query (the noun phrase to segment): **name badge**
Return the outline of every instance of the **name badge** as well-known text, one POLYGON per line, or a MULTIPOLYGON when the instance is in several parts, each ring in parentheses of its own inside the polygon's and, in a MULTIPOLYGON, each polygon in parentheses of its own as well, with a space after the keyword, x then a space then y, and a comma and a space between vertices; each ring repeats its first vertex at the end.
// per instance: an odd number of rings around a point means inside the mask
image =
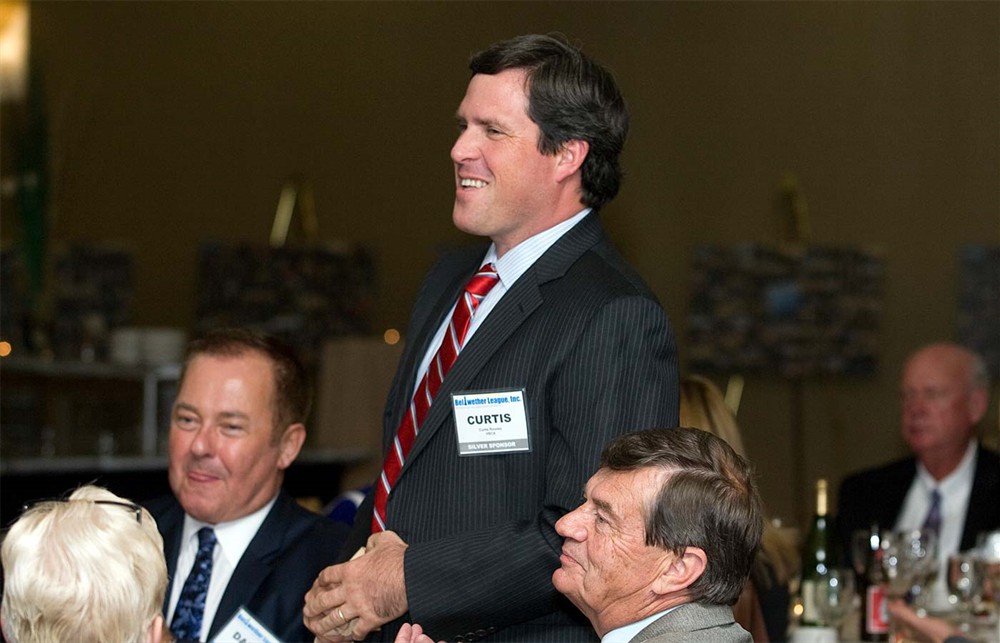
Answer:
POLYGON ((524 390, 515 389, 486 392, 452 393, 452 403, 460 455, 478 455, 530 451, 528 426, 524 390))
POLYGON ((279 639, 264 626, 250 613, 242 606, 232 618, 218 633, 214 639, 214 643, 282 643, 279 639))

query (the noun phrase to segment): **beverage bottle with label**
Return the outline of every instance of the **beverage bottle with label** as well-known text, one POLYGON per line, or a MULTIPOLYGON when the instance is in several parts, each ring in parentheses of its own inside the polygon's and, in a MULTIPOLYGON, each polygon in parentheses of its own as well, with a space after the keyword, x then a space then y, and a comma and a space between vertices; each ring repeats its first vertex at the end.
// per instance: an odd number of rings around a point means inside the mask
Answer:
POLYGON ((816 510, 803 548, 800 593, 803 609, 800 621, 802 626, 823 627, 829 626, 816 602, 818 586, 831 568, 835 567, 832 525, 827 514, 827 482, 824 478, 816 481, 816 510))
MULTIPOLYGON (((889 640, 889 616, 887 610, 887 598, 883 584, 882 549, 880 547, 873 550, 869 560, 868 568, 861 592, 862 606, 861 639, 865 641, 878 641, 883 642, 889 640)), ((877 528, 873 528, 873 533, 877 535, 877 528)))

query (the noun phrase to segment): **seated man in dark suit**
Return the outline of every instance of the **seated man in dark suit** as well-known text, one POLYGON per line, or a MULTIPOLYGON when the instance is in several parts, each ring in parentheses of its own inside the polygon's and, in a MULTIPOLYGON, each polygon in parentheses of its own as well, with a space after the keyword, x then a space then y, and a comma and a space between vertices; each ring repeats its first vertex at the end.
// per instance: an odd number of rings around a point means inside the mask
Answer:
MULTIPOLYGON (((732 609, 747 581, 763 531, 762 506, 749 464, 724 441, 699 429, 652 429, 620 436, 604 449, 599 470, 587 482, 583 504, 557 521, 556 529, 564 539, 559 568, 552 574, 552 584, 582 611, 604 643, 731 643, 751 643, 752 636, 735 622, 732 609)), ((430 643, 418 624, 401 628, 397 643, 430 643)))
MULTIPOLYGON (((913 453, 911 457, 849 476, 842 483, 838 498, 838 534, 844 555, 851 557, 850 539, 853 532, 876 524, 882 529, 909 529, 927 526, 938 531, 938 557, 943 565, 950 554, 973 547, 978 532, 1000 528, 1000 458, 997 453, 979 445, 975 429, 987 411, 989 386, 987 370, 982 358, 966 348, 951 343, 939 343, 924 347, 912 355, 904 366, 901 384, 901 428, 903 437, 913 453)), ((946 600, 945 573, 940 573, 931 591, 932 607, 946 600)))
POLYGON ((305 437, 310 398, 304 369, 289 347, 276 339, 241 330, 216 331, 189 344, 177 398, 172 411, 169 446, 169 478, 173 495, 148 503, 164 538, 164 551, 171 580, 163 610, 174 636, 182 640, 211 640, 224 633, 267 631, 282 641, 313 640, 301 621, 304 596, 319 571, 334 561, 346 536, 346 527, 303 509, 281 489, 284 471, 297 458, 305 437))

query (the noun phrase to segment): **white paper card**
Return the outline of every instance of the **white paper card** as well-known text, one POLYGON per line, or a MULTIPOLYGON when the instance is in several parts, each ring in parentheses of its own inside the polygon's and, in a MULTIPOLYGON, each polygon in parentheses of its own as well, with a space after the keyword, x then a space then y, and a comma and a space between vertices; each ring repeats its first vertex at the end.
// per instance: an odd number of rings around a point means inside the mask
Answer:
POLYGON ((214 639, 214 643, 281 643, 281 641, 264 626, 249 612, 245 608, 241 607, 232 618, 218 633, 214 639))

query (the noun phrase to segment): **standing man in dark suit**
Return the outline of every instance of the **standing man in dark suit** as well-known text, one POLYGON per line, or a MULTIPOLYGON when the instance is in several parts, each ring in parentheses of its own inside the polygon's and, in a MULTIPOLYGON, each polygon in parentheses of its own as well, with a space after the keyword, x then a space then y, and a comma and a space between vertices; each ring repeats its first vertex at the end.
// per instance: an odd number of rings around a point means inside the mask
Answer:
POLYGON ((304 369, 290 348, 275 338, 235 329, 213 332, 189 344, 178 394, 171 416, 169 477, 173 495, 148 503, 164 540, 164 552, 171 581, 163 611, 175 637, 181 640, 211 640, 220 636, 231 641, 235 632, 251 633, 247 640, 261 640, 252 630, 268 631, 280 641, 312 640, 300 617, 305 594, 320 570, 336 560, 346 535, 344 527, 299 507, 281 488, 284 470, 296 459, 304 440, 310 397, 304 369))
MULTIPOLYGON (((901 427, 903 436, 913 453, 912 457, 852 475, 843 481, 838 495, 838 532, 845 555, 851 556, 850 535, 856 530, 867 529, 874 523, 883 529, 908 529, 929 526, 938 531, 938 557, 943 564, 952 553, 974 547, 977 533, 1000 528, 1000 458, 997 453, 981 446, 976 438, 976 427, 986 413, 989 399, 988 372, 981 357, 964 347, 949 343, 936 343, 920 349, 909 358, 903 369, 901 387, 901 427)), ((931 595, 937 603, 944 598, 946 577, 942 569, 931 595)))
POLYGON ((360 509, 345 557, 367 542, 365 555, 323 571, 307 596, 304 621, 322 640, 341 641, 373 635, 391 641, 407 612, 436 639, 456 641, 486 638, 533 641, 584 641, 595 636, 585 620, 551 585, 550 575, 558 565, 560 541, 554 523, 578 503, 581 488, 597 465, 603 445, 628 429, 676 425, 678 410, 676 349, 668 320, 656 298, 607 240, 597 210, 617 194, 621 175, 618 159, 629 127, 626 106, 610 73, 559 38, 531 35, 498 43, 471 58, 472 79, 457 112, 459 134, 451 152, 455 170, 454 224, 463 231, 490 238, 492 244, 445 257, 430 271, 413 309, 406 347, 385 408, 384 435, 387 448, 384 473, 360 509))

